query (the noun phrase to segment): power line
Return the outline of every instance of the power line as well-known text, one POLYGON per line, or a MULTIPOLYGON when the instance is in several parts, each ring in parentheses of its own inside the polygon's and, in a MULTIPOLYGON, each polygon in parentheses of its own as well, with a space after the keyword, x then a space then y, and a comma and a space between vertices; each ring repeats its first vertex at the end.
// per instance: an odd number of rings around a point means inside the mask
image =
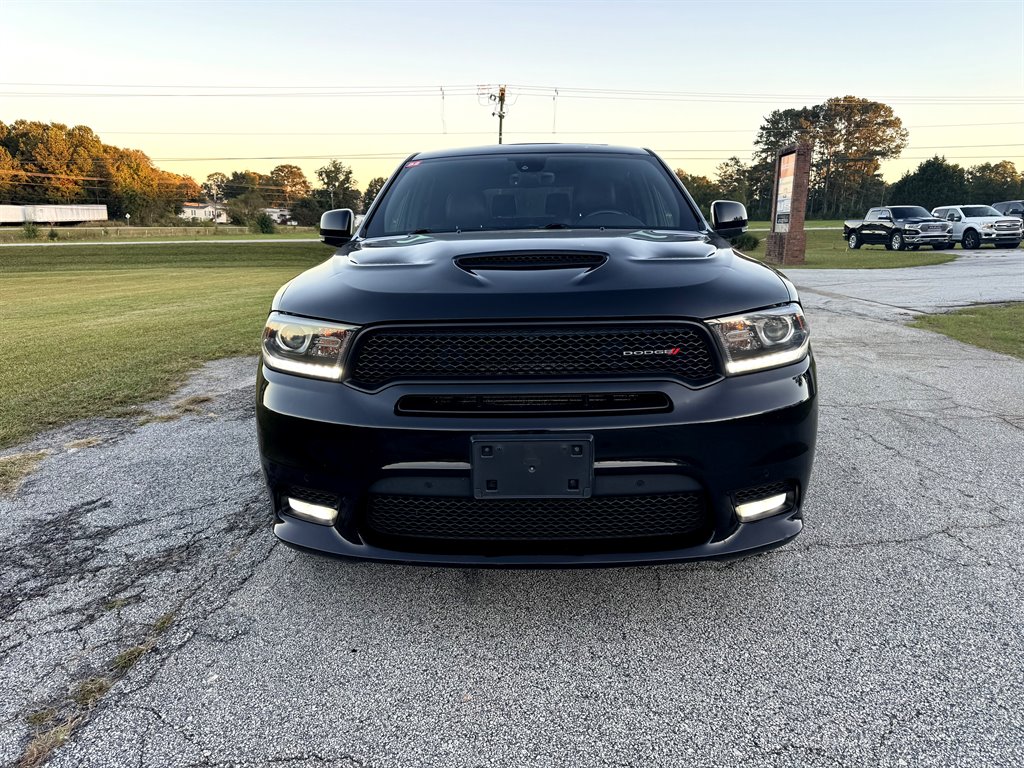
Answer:
MULTIPOLYGON (((224 136, 318 137, 383 136, 423 136, 492 135, 493 131, 366 131, 344 132, 250 131, 160 131, 138 130, 118 131, 94 130, 96 134, 111 135, 224 136)), ((611 130, 515 130, 508 133, 515 135, 663 135, 698 133, 749 133, 753 132, 780 133, 802 132, 798 130, 780 129, 767 129, 709 128, 711 129, 611 130)), ((914 130, 957 127, 985 127, 1011 125, 1024 125, 1024 121, 942 124, 903 126, 906 130, 914 130)))
MULTIPOLYGON (((77 91, 7 91, 0 94, 9 97, 126 98, 222 98, 397 97, 436 97, 442 87, 447 96, 474 96, 482 90, 499 87, 494 85, 472 86, 418 85, 412 86, 212 86, 145 84, 63 84, 9 83, 5 85, 22 88, 117 88, 130 90, 97 92, 77 91), (154 89, 189 89, 176 92, 155 90, 139 91, 143 88, 154 89)), ((755 104, 801 102, 833 99, 840 103, 860 103, 860 97, 830 97, 819 94, 773 94, 715 91, 649 91, 633 89, 567 88, 551 86, 517 85, 508 87, 514 96, 540 96, 546 99, 556 94, 562 98, 617 100, 621 101, 747 103, 755 104)), ((983 105, 1024 103, 1024 98, 1013 96, 931 96, 907 95, 878 97, 881 101, 909 104, 966 104, 983 105)))

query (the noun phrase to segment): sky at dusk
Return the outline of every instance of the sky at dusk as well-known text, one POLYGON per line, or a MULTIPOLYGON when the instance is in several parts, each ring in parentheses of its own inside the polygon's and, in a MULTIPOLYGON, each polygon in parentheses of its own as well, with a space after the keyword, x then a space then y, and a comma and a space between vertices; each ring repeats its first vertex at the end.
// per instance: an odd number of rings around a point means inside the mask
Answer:
POLYGON ((0 23, 0 121, 26 119, 88 125, 108 144, 141 149, 161 168, 203 181, 209 172, 251 169, 265 173, 282 162, 300 165, 310 177, 332 157, 351 165, 361 188, 374 176, 387 176, 400 159, 417 150, 494 143, 498 128, 483 86, 509 84, 505 142, 573 141, 646 146, 688 173, 714 176, 715 166, 733 154, 748 161, 761 118, 771 110, 816 104, 831 96, 854 95, 890 104, 911 134, 902 158, 882 164, 888 182, 936 153, 965 166, 1008 159, 1024 170, 1024 0, 933 2, 505 2, 54 2, 3 0, 0 23))

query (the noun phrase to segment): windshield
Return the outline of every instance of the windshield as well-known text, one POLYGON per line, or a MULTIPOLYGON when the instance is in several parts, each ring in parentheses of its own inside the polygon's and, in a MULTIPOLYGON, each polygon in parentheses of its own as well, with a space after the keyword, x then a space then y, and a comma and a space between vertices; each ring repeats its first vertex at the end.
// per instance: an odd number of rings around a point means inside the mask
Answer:
POLYGON ((1003 215, 994 208, 990 206, 965 206, 961 209, 966 217, 985 217, 990 216, 997 217, 1003 215))
POLYGON ((470 231, 579 228, 700 230, 704 227, 664 167, 651 155, 578 153, 510 154, 413 160, 406 164, 365 227, 367 238, 401 234, 470 231))
POLYGON ((901 206, 899 207, 891 207, 890 209, 893 219, 922 218, 935 218, 927 210, 922 207, 916 206, 901 206))

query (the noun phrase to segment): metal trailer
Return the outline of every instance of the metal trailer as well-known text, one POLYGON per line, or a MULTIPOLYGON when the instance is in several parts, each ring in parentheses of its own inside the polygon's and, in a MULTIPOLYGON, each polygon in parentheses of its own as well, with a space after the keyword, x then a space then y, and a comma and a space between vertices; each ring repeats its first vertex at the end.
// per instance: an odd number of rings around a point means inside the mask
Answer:
POLYGON ((107 207, 103 205, 0 205, 0 224, 22 224, 28 222, 33 222, 41 224, 70 224, 91 221, 104 221, 108 219, 107 207))

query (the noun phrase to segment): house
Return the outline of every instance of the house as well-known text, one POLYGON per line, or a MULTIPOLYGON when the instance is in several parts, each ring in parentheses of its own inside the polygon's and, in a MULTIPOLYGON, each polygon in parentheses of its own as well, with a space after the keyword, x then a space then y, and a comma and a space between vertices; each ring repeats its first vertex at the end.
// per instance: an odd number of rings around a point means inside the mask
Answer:
POLYGON ((217 223, 228 223, 228 217, 225 206, 217 204, 186 202, 182 204, 182 210, 178 217, 196 222, 203 222, 207 221, 217 223))

